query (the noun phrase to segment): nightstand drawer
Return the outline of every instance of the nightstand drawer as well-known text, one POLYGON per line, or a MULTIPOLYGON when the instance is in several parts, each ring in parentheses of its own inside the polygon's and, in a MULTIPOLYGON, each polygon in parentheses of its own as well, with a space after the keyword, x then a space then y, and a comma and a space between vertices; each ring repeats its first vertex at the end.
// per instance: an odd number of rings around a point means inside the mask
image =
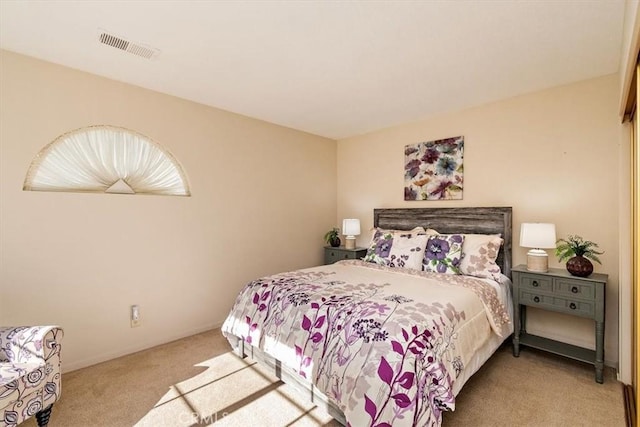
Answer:
POLYGON ((554 290, 556 294, 569 296, 574 298, 578 298, 591 300, 595 299, 595 283, 569 279, 560 279, 556 278, 554 281, 554 290))
POLYGON ((519 296, 520 304, 534 306, 538 305, 543 306, 554 307, 554 297, 549 295, 542 294, 531 292, 524 290, 520 290, 519 296))
POLYGON ((367 250, 366 248, 346 249, 342 247, 338 248, 325 247, 325 253, 324 260, 326 265, 335 263, 342 260, 351 259, 359 259, 363 258, 366 254, 367 250))
POLYGON ((574 300, 555 296, 532 292, 524 290, 520 290, 519 294, 520 304, 542 308, 583 317, 593 318, 595 314, 595 303, 588 301, 574 300))
POLYGON ((574 315, 579 316, 591 318, 595 315, 595 307, 593 302, 584 301, 567 299, 564 298, 554 297, 553 302, 557 310, 565 313, 574 315))
POLYGON ((520 287, 529 289, 533 290, 552 291, 553 289, 553 283, 551 278, 542 277, 538 275, 526 274, 520 274, 520 287))
POLYGON ((334 250, 327 250, 325 253, 325 264, 331 264, 344 259, 355 259, 355 257, 350 252, 334 250))

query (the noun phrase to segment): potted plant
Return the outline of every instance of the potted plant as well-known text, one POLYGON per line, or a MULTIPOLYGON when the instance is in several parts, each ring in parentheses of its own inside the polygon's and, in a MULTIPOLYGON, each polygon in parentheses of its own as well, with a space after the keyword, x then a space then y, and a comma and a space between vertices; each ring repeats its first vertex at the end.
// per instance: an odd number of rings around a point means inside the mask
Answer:
POLYGON ((333 229, 329 231, 325 234, 324 238, 325 242, 331 246, 332 247, 339 247, 341 243, 341 241, 339 237, 339 228, 331 228, 333 229))
POLYGON ((555 253, 560 262, 567 260, 566 267, 569 273, 575 276, 582 277, 588 277, 593 271, 593 264, 588 260, 592 260, 601 264, 601 260, 597 257, 605 252, 596 251, 598 244, 591 241, 585 240, 581 237, 576 235, 571 235, 566 239, 559 239, 556 243, 556 248, 555 253))

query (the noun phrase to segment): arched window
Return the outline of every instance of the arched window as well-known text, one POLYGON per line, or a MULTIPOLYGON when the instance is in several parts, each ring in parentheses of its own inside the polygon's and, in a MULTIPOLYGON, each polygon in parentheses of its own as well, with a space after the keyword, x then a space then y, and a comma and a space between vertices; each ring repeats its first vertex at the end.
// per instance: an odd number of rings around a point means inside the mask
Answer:
POLYGON ((119 127, 101 125, 82 128, 61 135, 41 150, 32 162, 27 173, 23 189, 27 191, 61 191, 106 193, 190 196, 189 186, 182 168, 175 158, 165 149, 144 135, 119 127))

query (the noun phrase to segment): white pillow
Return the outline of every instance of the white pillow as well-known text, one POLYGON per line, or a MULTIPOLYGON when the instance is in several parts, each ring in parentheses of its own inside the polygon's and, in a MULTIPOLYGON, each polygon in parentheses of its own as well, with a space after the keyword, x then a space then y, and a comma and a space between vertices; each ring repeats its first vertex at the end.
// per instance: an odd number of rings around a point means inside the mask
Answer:
POLYGON ((422 263, 427 242, 429 237, 422 227, 417 227, 412 230, 389 230, 375 229, 366 255, 364 261, 375 263, 391 267, 397 267, 421 270, 422 263))
POLYGON ((490 278, 496 280, 500 280, 501 270, 496 261, 503 240, 500 235, 464 234, 465 238, 462 248, 462 257, 459 266, 461 274, 484 278, 490 278))
MULTIPOLYGON (((458 267, 461 274, 484 278, 488 278, 496 280, 501 280, 501 270, 499 265, 495 262, 502 244, 503 240, 499 234, 492 235, 478 234, 464 234, 464 241, 462 245, 462 256, 458 267)), ((432 232, 436 234, 440 234, 436 230, 428 229, 427 232, 432 232)))

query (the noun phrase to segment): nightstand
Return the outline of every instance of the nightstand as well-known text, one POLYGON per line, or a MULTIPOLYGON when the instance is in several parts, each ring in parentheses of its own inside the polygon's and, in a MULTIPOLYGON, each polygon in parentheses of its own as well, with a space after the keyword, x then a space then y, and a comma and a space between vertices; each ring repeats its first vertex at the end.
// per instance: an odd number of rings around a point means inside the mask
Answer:
POLYGON ((325 253, 324 257, 326 265, 334 263, 341 260, 350 259, 360 259, 364 257, 367 252, 367 248, 363 248, 347 249, 342 246, 340 247, 328 247, 324 247, 325 253))
POLYGON ((586 278, 582 278, 570 275, 565 269, 550 268, 547 273, 531 272, 526 269, 526 265, 519 265, 512 269, 513 283, 514 321, 513 356, 519 357, 520 345, 527 346, 586 362, 594 365, 596 382, 603 383, 604 351, 605 299, 605 286, 608 279, 608 275, 595 273, 586 278), (595 332, 596 350, 592 350, 526 333, 526 306, 549 310, 595 320, 595 332))

